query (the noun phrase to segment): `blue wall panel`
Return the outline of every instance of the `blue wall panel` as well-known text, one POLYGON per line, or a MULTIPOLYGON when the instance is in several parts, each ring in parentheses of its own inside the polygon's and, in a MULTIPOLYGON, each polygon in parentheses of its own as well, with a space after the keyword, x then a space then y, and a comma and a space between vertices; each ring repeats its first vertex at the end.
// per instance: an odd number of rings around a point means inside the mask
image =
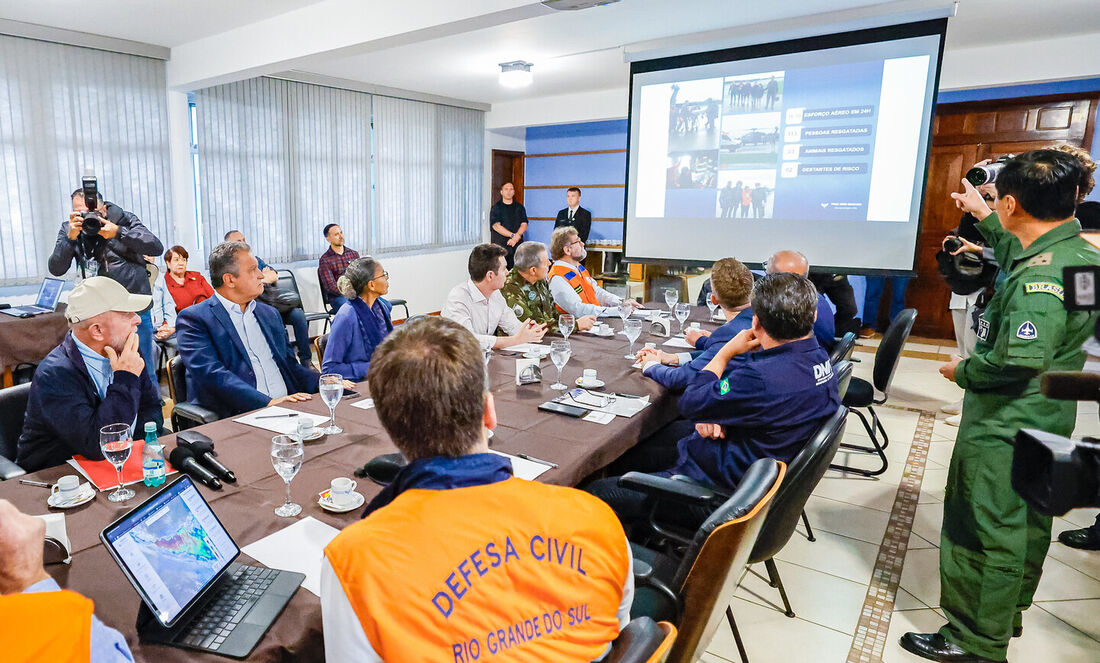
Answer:
MULTIPOLYGON (((591 211, 594 218, 624 218, 624 188, 582 188, 581 206, 591 211)), ((558 211, 566 207, 565 186, 560 189, 526 189, 524 202, 528 217, 555 217, 558 211)))
POLYGON ((626 119, 621 120, 529 127, 526 132, 526 154, 541 154, 567 152, 626 149, 627 138, 626 131, 626 119))
POLYGON ((567 187, 573 185, 582 186, 596 184, 623 184, 625 177, 625 153, 596 154, 527 158, 525 162, 525 186, 558 186, 567 187))

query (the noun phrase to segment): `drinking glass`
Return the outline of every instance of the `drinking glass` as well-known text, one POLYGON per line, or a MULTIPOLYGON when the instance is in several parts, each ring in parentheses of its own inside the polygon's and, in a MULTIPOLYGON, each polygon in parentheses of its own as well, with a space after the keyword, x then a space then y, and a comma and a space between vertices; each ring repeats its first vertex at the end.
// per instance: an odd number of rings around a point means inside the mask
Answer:
POLYGON ((683 335, 684 331, 684 324, 689 317, 691 312, 691 304, 687 302, 682 302, 675 304, 675 316, 680 324, 680 335, 683 335))
POLYGON ((710 312, 710 317, 712 320, 715 316, 715 312, 718 305, 714 302, 712 297, 708 296, 706 299, 706 303, 710 312))
POLYGON ((569 388, 562 382, 562 370, 567 363, 571 355, 571 346, 569 342, 564 340, 560 341, 554 340, 551 344, 550 358, 558 371, 557 383, 551 385, 551 389, 563 391, 569 388))
POLYGON ((636 359, 633 347, 635 342, 641 334, 642 328, 642 320, 631 319, 624 322, 624 333, 630 342, 630 349, 625 358, 632 360, 636 359))
POLYGON ((282 517, 289 517, 297 515, 301 512, 302 506, 292 502, 290 490, 291 481, 301 468, 304 455, 304 448, 301 441, 292 436, 286 435, 277 435, 272 438, 271 451, 271 462, 277 474, 282 477, 286 485, 286 498, 285 503, 275 509, 275 515, 282 517))
POLYGON ((575 319, 573 315, 567 314, 561 314, 558 319, 559 329, 566 340, 575 328, 575 319))
POLYGON ((678 289, 670 288, 666 288, 663 292, 666 305, 669 307, 670 315, 674 315, 674 307, 679 298, 679 293, 678 289))
POLYGON ((630 317, 633 311, 633 307, 629 304, 624 301, 619 305, 617 312, 620 318, 625 325, 626 320, 630 317))
POLYGON ((339 374, 325 374, 320 377, 319 388, 320 397, 330 410, 330 424, 322 431, 327 435, 339 434, 344 431, 335 424, 334 416, 335 408, 338 403, 341 399, 343 391, 343 377, 339 374))
POLYGON ((123 486, 122 468, 130 456, 132 447, 132 434, 130 425, 123 423, 116 423, 105 426, 100 429, 100 448, 105 458, 113 465, 116 470, 118 481, 118 488, 108 496, 110 502, 123 502, 135 496, 135 491, 123 486))

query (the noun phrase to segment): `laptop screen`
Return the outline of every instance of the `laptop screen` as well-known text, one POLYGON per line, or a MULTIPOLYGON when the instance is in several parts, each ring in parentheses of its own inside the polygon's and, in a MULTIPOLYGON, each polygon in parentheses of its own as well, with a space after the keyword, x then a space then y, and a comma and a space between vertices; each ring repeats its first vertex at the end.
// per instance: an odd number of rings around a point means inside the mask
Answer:
POLYGON ((171 626, 219 576, 239 554, 239 549, 210 508, 188 476, 184 476, 102 531, 101 537, 151 610, 164 626, 171 626))
POLYGON ((59 279, 45 278, 40 288, 40 291, 36 303, 37 306, 55 310, 63 288, 64 281, 59 279))

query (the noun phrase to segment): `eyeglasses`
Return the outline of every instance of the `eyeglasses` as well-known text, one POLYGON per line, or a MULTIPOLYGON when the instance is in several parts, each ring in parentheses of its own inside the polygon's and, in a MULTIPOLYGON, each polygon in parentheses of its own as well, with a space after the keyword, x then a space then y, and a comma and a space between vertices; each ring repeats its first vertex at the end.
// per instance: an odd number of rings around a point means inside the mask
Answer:
POLYGON ((584 241, 578 238, 574 241, 569 243, 567 246, 572 246, 578 244, 584 245, 584 241))
POLYGON ((387 271, 383 271, 383 273, 372 278, 371 280, 379 280, 384 278, 388 279, 389 275, 387 271))

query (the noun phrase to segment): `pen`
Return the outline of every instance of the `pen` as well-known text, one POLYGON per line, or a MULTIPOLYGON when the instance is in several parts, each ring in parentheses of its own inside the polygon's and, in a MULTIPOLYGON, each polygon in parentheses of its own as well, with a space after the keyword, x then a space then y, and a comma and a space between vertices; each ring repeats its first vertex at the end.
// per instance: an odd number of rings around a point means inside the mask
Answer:
POLYGON ((548 461, 536 458, 523 453, 519 453, 515 455, 522 459, 546 465, 552 468, 558 468, 558 464, 548 461))
POLYGON ((295 417, 299 416, 299 413, 293 413, 289 414, 283 414, 265 415, 261 415, 254 418, 258 419, 275 418, 295 417))
POLYGON ((47 488, 51 488, 51 485, 49 483, 30 480, 25 479, 21 479, 18 481, 22 484, 37 486, 47 488))

